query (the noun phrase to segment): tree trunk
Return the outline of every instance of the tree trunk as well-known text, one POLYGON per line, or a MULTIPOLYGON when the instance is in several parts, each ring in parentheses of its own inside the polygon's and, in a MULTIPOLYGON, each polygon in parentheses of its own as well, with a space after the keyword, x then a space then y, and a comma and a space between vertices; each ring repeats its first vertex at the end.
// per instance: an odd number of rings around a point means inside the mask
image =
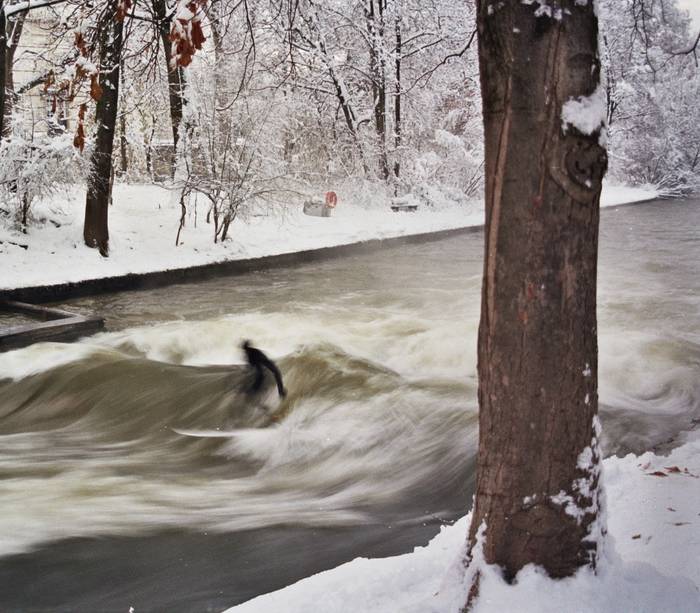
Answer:
MULTIPOLYGON (((170 37, 171 18, 167 14, 166 0, 153 0, 152 4, 154 13, 158 23, 159 32, 163 48, 167 71, 169 103, 174 150, 176 154, 179 137, 179 129, 182 121, 184 81, 182 68, 172 65, 172 43, 170 37)), ((173 174, 174 172, 174 161, 177 156, 173 155, 173 174)))
POLYGON ((119 119, 120 127, 120 175, 126 175, 128 168, 128 153, 127 148, 126 125, 126 113, 122 112, 119 119))
POLYGON ((401 112, 401 66, 402 38, 400 17, 397 6, 395 18, 395 85, 394 108, 394 163, 393 167, 395 183, 395 195, 398 195, 400 171, 400 151, 402 139, 401 129, 402 125, 401 121, 402 117, 401 112))
MULTIPOLYGON (((128 171, 128 147, 126 129, 126 110, 123 105, 120 113, 119 111, 119 142, 120 164, 120 175, 125 176, 128 171)), ((124 63, 122 59, 120 63, 120 79, 122 83, 122 89, 124 86, 124 63)), ((110 206, 112 203, 111 194, 112 188, 110 186, 110 206)))
POLYGON ((0 0, 0 138, 5 132, 5 98, 6 80, 7 76, 6 71, 6 52, 7 48, 6 27, 6 21, 4 12, 5 4, 3 0, 0 0))
POLYGON ((483 551, 486 562, 500 565, 508 581, 528 562, 542 566, 551 577, 571 576, 581 565, 595 566, 599 538, 605 530, 598 521, 598 486, 600 468, 597 381, 596 277, 600 190, 608 159, 599 141, 605 114, 604 95, 594 125, 585 133, 562 123, 563 105, 572 99, 593 94, 599 84, 598 25, 592 3, 562 0, 560 9, 513 0, 494 10, 489 1, 477 0, 480 68, 485 134, 486 192, 486 240, 478 355, 479 393, 479 440, 477 490, 470 533, 470 550, 475 546, 480 528, 484 525, 483 551))
MULTIPOLYGON (((226 83, 230 75, 230 67, 227 62, 224 46, 224 34, 226 27, 222 13, 223 7, 218 3, 214 2, 207 6, 210 25, 211 39, 213 47, 215 64, 214 73, 214 106, 212 110, 212 120, 215 124, 214 140, 212 144, 215 148, 217 142, 225 142, 231 134, 232 112, 230 107, 237 96, 230 97, 227 93, 226 83)), ((240 94, 246 75, 242 75, 239 90, 240 94)))
POLYGON ((96 106, 96 117, 97 133, 91 163, 91 173, 88 183, 84 227, 84 241, 87 246, 99 249, 100 254, 106 257, 108 253, 108 210, 110 195, 110 180, 112 172, 112 156, 118 107, 119 71, 122 43, 123 22, 116 20, 116 0, 111 0, 109 9, 106 13, 105 21, 100 28, 100 73, 99 82, 103 93, 96 106))
POLYGON ((153 167, 152 163, 153 151, 153 140, 156 128, 157 116, 152 113, 151 116, 151 127, 149 135, 144 128, 145 160, 147 173, 150 178, 153 179, 153 167))
POLYGON ((387 156, 386 141, 386 90, 385 61, 383 52, 384 20, 383 0, 378 0, 376 12, 374 0, 369 0, 365 12, 368 33, 370 64, 370 74, 372 78, 371 86, 373 98, 373 109, 375 128, 379 144, 379 156, 380 176, 386 182, 389 177, 389 168, 387 156))
POLYGON ((7 36, 7 47, 5 51, 4 68, 5 95, 4 104, 4 120, 2 126, 2 136, 9 136, 12 128, 11 123, 13 110, 17 97, 15 90, 13 66, 15 54, 20 42, 27 12, 22 12, 17 14, 6 20, 7 36))

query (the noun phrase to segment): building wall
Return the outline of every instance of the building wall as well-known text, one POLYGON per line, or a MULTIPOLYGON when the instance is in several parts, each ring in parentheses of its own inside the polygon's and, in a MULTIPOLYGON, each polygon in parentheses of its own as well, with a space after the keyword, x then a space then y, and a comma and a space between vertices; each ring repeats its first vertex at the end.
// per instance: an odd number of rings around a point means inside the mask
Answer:
MULTIPOLYGON (((29 13, 25 20, 19 45, 14 57, 13 74, 15 92, 20 91, 27 84, 38 77, 47 74, 71 49, 72 37, 56 37, 57 20, 54 13, 47 10, 37 10, 29 13)), ((22 114, 23 126, 35 134, 45 134, 57 129, 58 124, 69 130, 74 129, 77 118, 77 111, 80 101, 69 102, 67 93, 58 92, 56 87, 45 88, 44 84, 39 84, 19 97, 16 110, 22 114)))
MULTIPOLYGON (((94 103, 89 96, 89 83, 84 83, 78 96, 72 101, 66 88, 60 88, 71 79, 73 69, 71 65, 60 66, 64 59, 74 51, 74 33, 60 28, 58 13, 51 9, 37 9, 27 15, 14 59, 13 72, 15 92, 54 69, 56 84, 46 87, 43 81, 21 95, 17 103, 15 117, 21 121, 23 134, 36 137, 61 131, 74 133, 77 127, 79 106, 85 102, 89 103, 85 120, 85 131, 87 136, 93 132, 94 116, 94 103)), ((126 122, 119 121, 116 137, 121 138, 122 125, 127 133, 127 154, 129 158, 129 168, 145 173, 147 150, 146 140, 151 141, 151 177, 164 178, 171 176, 173 154, 172 137, 164 65, 159 71, 145 71, 144 75, 127 71, 127 87, 120 90, 120 109, 126 113, 126 122)), ((115 140, 114 148, 115 156, 121 155, 120 141, 115 140)), ((141 42, 137 37, 135 46, 141 42)))

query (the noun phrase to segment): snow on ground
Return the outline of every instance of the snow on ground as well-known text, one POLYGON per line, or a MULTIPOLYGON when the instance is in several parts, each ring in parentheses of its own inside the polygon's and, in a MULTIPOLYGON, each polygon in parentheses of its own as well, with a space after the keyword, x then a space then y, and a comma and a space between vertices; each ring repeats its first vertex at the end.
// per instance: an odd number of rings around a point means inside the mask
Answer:
MULTIPOLYGON (((180 214, 179 204, 175 203, 171 192, 158 185, 117 185, 110 213, 110 257, 106 259, 84 246, 82 238, 84 192, 77 190, 67 199, 32 205, 35 217, 51 220, 31 227, 25 235, 0 223, 0 289, 27 287, 181 268, 223 261, 253 258, 377 239, 425 233, 483 224, 483 204, 481 199, 457 203, 444 202, 430 210, 423 204, 416 213, 393 213, 387 206, 369 207, 354 203, 351 196, 342 197, 331 218, 321 218, 304 215, 300 206, 278 208, 273 215, 236 219, 231 226, 231 240, 214 245, 212 225, 205 223, 206 207, 201 200, 195 213, 191 210, 181 237, 181 245, 175 248, 175 240, 180 214)), ((658 195, 653 189, 633 188, 605 185, 603 192, 603 206, 650 199, 658 195)))
MULTIPOLYGON (((511 587, 502 580, 496 568, 487 566, 483 572, 479 600, 473 613, 698 613, 700 605, 700 435, 664 458, 648 453, 639 457, 609 458, 604 461, 604 481, 607 495, 609 539, 597 575, 583 569, 572 579, 553 581, 532 565, 523 569, 511 587)), ((470 517, 466 516, 452 526, 446 527, 425 547, 417 547, 413 553, 385 559, 357 559, 332 570, 318 574, 279 591, 262 596, 230 609, 230 613, 307 613, 311 611, 332 613, 457 613, 464 602, 465 584, 460 567, 470 517)))

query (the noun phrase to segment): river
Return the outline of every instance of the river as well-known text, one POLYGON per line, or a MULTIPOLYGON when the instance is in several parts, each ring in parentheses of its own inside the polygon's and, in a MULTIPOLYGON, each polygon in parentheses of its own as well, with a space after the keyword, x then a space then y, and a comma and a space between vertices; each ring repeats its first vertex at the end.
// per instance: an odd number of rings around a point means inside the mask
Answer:
MULTIPOLYGON (((71 612, 217 611, 359 556, 382 556, 408 552, 468 510, 473 490, 477 438, 476 353, 483 233, 476 233, 288 268, 140 292, 126 292, 69 301, 62 307, 105 315, 109 331, 74 344, 42 344, 0 355, 0 611, 71 612), (247 337, 279 362, 290 395, 280 403, 272 386, 257 400, 241 392, 247 381, 239 342, 247 337), (191 436, 192 431, 218 431, 221 437, 191 436)), ((606 454, 670 450, 700 421, 700 200, 683 200, 616 208, 602 212, 599 293, 600 391, 606 454)))

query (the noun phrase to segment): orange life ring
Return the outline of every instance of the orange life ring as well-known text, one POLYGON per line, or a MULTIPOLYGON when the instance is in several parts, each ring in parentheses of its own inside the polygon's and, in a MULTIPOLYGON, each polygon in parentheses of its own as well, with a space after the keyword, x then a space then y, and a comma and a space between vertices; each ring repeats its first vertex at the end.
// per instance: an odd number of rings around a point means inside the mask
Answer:
POLYGON ((325 195, 325 205, 329 208, 335 208, 338 200, 337 195, 334 191, 328 191, 325 195))

